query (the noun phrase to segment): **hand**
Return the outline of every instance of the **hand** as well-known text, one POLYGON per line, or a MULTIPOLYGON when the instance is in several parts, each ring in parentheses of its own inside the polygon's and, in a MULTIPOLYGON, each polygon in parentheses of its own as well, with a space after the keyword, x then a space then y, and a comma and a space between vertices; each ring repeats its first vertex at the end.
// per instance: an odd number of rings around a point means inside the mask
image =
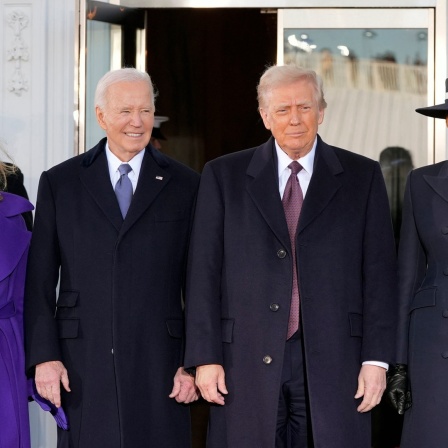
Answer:
POLYGON ((60 382, 66 391, 70 393, 68 373, 61 361, 50 361, 44 363, 38 364, 35 369, 35 377, 36 389, 40 396, 46 399, 59 408, 61 405, 60 382))
POLYGON ((412 406, 412 400, 407 373, 407 366, 403 364, 397 364, 388 376, 387 383, 387 395, 392 405, 398 412, 401 415, 412 406))
POLYGON ((196 383, 200 391, 203 398, 208 402, 223 405, 226 403, 223 395, 228 393, 225 383, 225 375, 223 367, 221 365, 213 364, 208 365, 201 365, 196 368, 196 383))
POLYGON ((59 427, 64 430, 69 430, 69 424, 67 416, 64 411, 62 407, 57 408, 54 404, 40 396, 37 391, 34 379, 27 379, 28 398, 30 401, 34 400, 43 410, 51 413, 59 427))
POLYGON ((358 388, 355 397, 356 399, 363 397, 363 400, 356 410, 362 413, 367 412, 371 410, 380 403, 384 391, 386 386, 386 369, 374 365, 364 364, 361 369, 358 378, 358 388))
POLYGON ((192 402, 198 400, 199 396, 199 392, 195 384, 194 377, 189 374, 185 371, 183 367, 180 367, 176 373, 173 381, 174 383, 172 391, 169 397, 171 398, 175 398, 178 403, 183 403, 187 404, 192 402))

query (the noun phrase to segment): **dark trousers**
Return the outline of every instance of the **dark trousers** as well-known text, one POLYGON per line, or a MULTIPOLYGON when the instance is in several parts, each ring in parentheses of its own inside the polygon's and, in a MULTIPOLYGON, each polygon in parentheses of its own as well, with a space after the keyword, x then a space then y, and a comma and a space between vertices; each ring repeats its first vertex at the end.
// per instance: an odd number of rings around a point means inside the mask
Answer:
POLYGON ((286 343, 279 398, 279 405, 277 421, 276 442, 275 448, 313 448, 312 435, 309 414, 309 402, 307 392, 306 379, 301 332, 299 329, 286 343))

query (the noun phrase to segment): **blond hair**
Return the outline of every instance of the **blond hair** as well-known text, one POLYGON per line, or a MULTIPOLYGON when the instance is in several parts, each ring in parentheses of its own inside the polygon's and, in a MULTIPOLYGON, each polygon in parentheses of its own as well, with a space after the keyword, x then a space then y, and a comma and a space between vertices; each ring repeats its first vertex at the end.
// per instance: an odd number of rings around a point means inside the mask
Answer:
MULTIPOLYGON (((0 191, 6 189, 7 185, 7 176, 16 173, 17 169, 16 165, 8 163, 6 163, 0 160, 0 191)), ((3 143, 0 140, 0 155, 2 154, 3 155, 10 159, 11 159, 6 150, 3 143)))
POLYGON ((300 80, 306 80, 312 84, 317 102, 320 110, 326 109, 327 105, 324 96, 322 84, 322 79, 317 75, 315 71, 311 70, 292 64, 281 66, 272 66, 267 68, 261 77, 257 89, 259 108, 263 108, 267 107, 271 91, 277 87, 290 84, 300 80))

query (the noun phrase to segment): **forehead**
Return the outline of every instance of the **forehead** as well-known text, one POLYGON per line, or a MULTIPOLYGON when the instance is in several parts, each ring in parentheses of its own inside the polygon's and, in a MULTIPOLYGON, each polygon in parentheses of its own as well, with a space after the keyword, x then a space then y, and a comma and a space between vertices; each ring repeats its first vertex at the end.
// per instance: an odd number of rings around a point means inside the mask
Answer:
POLYGON ((151 94, 149 86, 145 81, 136 81, 132 82, 118 82, 111 85, 106 92, 107 103, 115 106, 128 105, 143 105, 151 103, 151 94))
POLYGON ((288 102, 286 103, 295 102, 316 102, 316 93, 313 84, 309 81, 305 79, 275 86, 271 89, 268 95, 268 100, 270 104, 288 102))

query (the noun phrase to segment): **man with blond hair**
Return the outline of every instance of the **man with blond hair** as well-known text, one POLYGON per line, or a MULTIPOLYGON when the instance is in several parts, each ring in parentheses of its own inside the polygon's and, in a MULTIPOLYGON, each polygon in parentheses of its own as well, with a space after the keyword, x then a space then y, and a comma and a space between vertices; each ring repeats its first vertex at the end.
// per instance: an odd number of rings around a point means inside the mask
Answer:
POLYGON ((395 313, 395 248, 386 191, 379 164, 362 156, 324 143, 317 133, 324 116, 325 103, 319 79, 314 72, 292 65, 271 67, 262 75, 258 88, 259 110, 265 126, 273 135, 264 145, 224 156, 208 163, 202 173, 191 240, 187 281, 187 341, 185 365, 196 370, 196 382, 204 398, 211 404, 208 448, 370 448, 370 410, 380 402, 385 386, 386 370, 393 357, 395 313))

